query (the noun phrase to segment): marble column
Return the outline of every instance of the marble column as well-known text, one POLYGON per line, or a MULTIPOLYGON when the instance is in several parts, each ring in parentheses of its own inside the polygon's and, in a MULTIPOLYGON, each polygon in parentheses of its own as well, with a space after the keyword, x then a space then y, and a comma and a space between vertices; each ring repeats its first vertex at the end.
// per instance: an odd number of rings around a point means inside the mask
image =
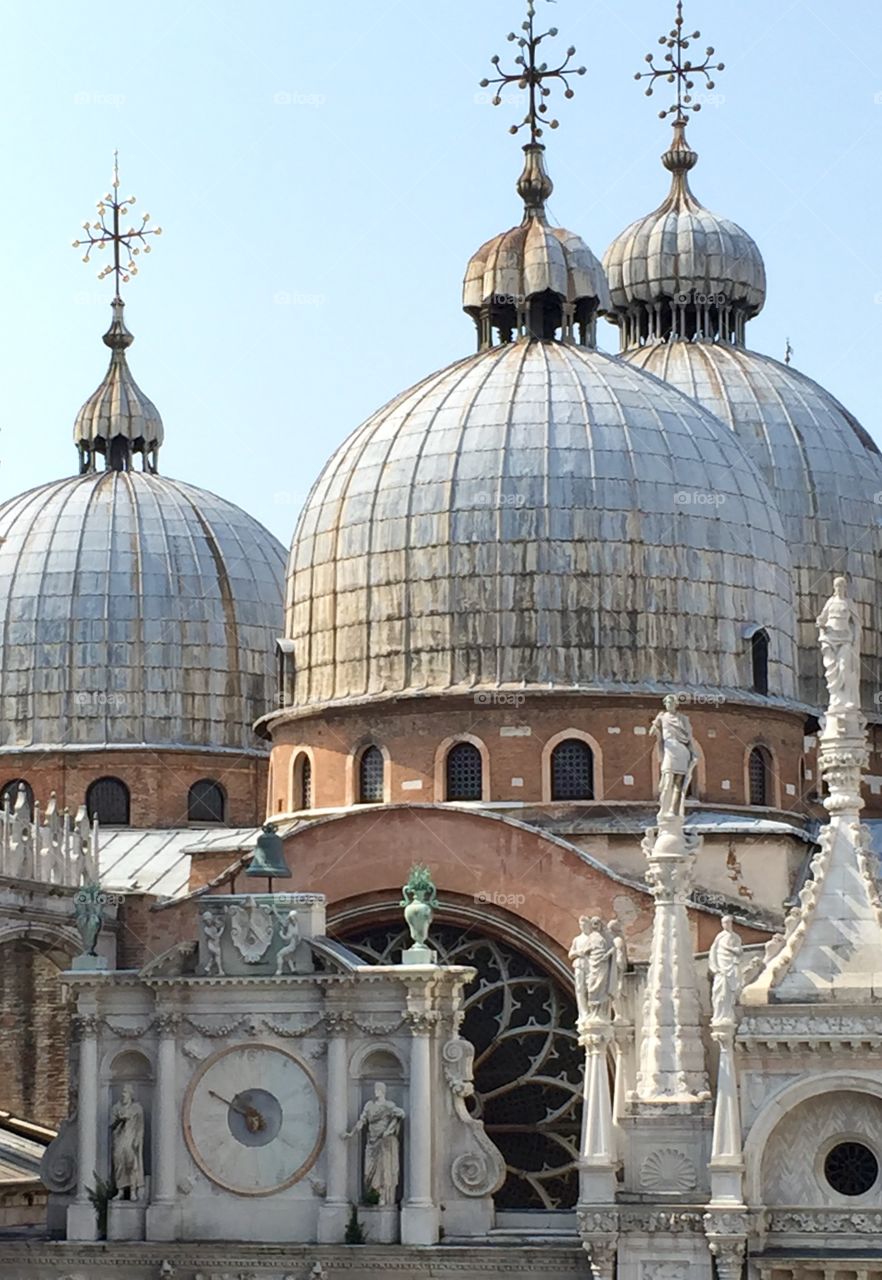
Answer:
POLYGON ((658 829, 649 831, 642 845, 648 861, 646 879, 655 900, 650 961, 645 989, 639 1075, 635 1094, 641 1103, 693 1103, 710 1098, 703 1046, 700 999, 687 909, 698 839, 684 830, 682 816, 660 816, 658 829))
POLYGON ((616 1186, 612 1104, 610 1094, 607 1055, 613 1036, 612 1025, 607 1021, 583 1025, 578 1040, 585 1050, 584 1096, 580 1161, 580 1180, 579 1201, 581 1205, 612 1204, 615 1200, 616 1186))
POLYGON ((433 1117, 431 1036, 438 1018, 430 1012, 413 1012, 406 1015, 412 1029, 409 1112, 406 1139, 407 1148, 408 1194, 401 1213, 401 1244, 430 1245, 438 1242, 439 1211, 432 1196, 433 1117))
POLYGON ((711 1205, 716 1206, 740 1206, 743 1202, 742 1180, 743 1168, 741 1124, 737 1080, 734 1057, 734 1023, 718 1023, 711 1027, 712 1037, 719 1047, 719 1060, 710 1169, 711 1185, 711 1205))
POLYGON ((98 1110, 98 1056, 97 1039, 98 1019, 95 1013, 78 1014, 74 1023, 79 1035, 79 1048, 77 1118, 77 1184, 76 1195, 67 1212, 67 1236, 68 1240, 93 1241, 98 1238, 98 1227, 96 1214, 87 1193, 95 1185, 98 1149, 97 1144, 98 1110))
POLYGON ((325 1014, 325 1025, 328 1037, 327 1076, 327 1112, 329 1120, 325 1146, 327 1182, 325 1199, 319 1210, 317 1236, 319 1243, 341 1243, 344 1239, 350 1201, 358 1198, 349 1194, 349 1149, 343 1133, 348 1123, 348 1045, 347 1034, 351 1021, 351 1015, 340 1013, 325 1014))
POLYGON ((163 1011, 157 1016, 158 1034, 157 1073, 153 1100, 154 1148, 155 1159, 152 1180, 152 1195, 146 1218, 146 1239, 151 1240, 172 1240, 177 1238, 180 1214, 178 1210, 176 1168, 179 1122, 176 1082, 177 1034, 181 1015, 171 1011, 163 1011))

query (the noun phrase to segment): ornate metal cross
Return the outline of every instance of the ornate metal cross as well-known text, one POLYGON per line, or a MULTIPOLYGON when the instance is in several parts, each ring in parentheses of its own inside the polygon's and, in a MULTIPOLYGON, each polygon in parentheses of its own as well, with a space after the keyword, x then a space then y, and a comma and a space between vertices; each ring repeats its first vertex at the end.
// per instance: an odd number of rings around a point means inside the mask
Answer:
POLYGON ((707 47, 702 63, 693 62, 685 56, 691 42, 700 38, 701 33, 697 30, 685 37, 683 33, 683 0, 678 0, 675 25, 668 35, 660 37, 659 44, 667 47, 662 66, 656 67, 653 53, 647 53, 645 61, 651 66, 649 71, 636 73, 635 80, 649 79, 650 83, 646 90, 646 96, 653 96, 656 80, 663 79, 677 85, 675 101, 667 108, 658 113, 662 119, 675 113, 678 121, 686 122, 689 112, 699 112, 702 103, 694 101, 692 94, 696 78, 703 76, 707 90, 714 90, 715 84, 710 73, 725 70, 725 63, 712 64, 710 60, 715 54, 714 47, 707 47))
POLYGON ((528 0, 528 16, 521 29, 525 34, 509 33, 508 40, 517 44, 521 52, 515 59, 515 66, 520 69, 509 73, 501 72, 499 54, 490 59, 500 73, 499 77, 482 79, 480 87, 499 86, 492 102, 496 107, 502 103, 501 88, 514 83, 519 90, 529 90, 529 104, 527 114, 519 124, 511 126, 510 132, 515 135, 523 128, 529 128, 531 143, 536 143, 543 134, 543 123, 554 130, 560 123, 555 119, 547 120, 548 107, 545 99, 552 93, 547 81, 558 80, 564 84, 566 99, 575 95, 568 79, 573 75, 585 75, 586 67, 571 67, 570 62, 576 51, 574 47, 570 47, 563 62, 553 69, 538 60, 538 48, 546 38, 558 36, 558 29, 554 27, 539 35, 534 32, 535 6, 534 0, 528 0))
POLYGON ((136 199, 133 195, 119 199, 118 154, 114 152, 112 190, 97 203, 98 221, 82 223, 86 237, 73 241, 73 247, 87 249, 82 262, 89 263, 93 249, 103 252, 108 245, 112 245, 113 258, 97 275, 102 280, 111 274, 115 275, 115 298, 120 299, 120 282, 127 282, 139 272, 135 259, 141 252, 150 253, 152 249, 146 237, 162 234, 162 227, 148 227, 150 214, 142 214, 140 226, 130 226, 124 231, 121 227, 121 218, 127 215, 136 199), (129 260, 124 263, 125 255, 129 260))

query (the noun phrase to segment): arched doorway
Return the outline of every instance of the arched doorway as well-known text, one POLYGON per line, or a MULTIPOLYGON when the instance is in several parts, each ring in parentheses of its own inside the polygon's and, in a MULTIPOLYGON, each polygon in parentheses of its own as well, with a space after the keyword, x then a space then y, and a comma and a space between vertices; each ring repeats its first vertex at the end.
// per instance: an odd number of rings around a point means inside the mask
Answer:
MULTIPOLYGON (((472 965, 479 977, 466 990, 463 1035, 475 1045, 475 1090, 472 1109, 506 1159, 507 1179, 495 1198, 497 1207, 504 1210, 565 1210, 574 1208, 578 1193, 577 1165, 581 1120, 582 1056, 575 1031, 576 1011, 571 991, 548 970, 511 943, 451 925, 435 925, 430 940, 442 963, 472 965)), ((397 963, 402 949, 409 945, 408 933, 397 924, 343 926, 333 934, 372 963, 397 963)))

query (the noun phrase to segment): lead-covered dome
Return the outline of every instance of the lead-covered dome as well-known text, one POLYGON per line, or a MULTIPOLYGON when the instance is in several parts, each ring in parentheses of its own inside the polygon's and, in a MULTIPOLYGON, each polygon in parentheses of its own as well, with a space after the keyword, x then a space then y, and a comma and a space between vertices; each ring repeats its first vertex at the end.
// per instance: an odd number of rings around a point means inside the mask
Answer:
POLYGON ((878 693, 882 685, 882 591, 880 585, 882 458, 876 445, 854 416, 819 384, 789 366, 743 347, 717 343, 679 341, 638 346, 624 354, 633 365, 658 375, 712 411, 735 431, 769 486, 782 519, 793 562, 797 600, 800 688, 803 701, 821 708, 826 700, 815 622, 836 574, 848 574, 851 594, 864 611, 864 704, 878 713, 878 693))
POLYGON ((488 350, 434 374, 376 413, 341 446, 321 473, 298 522, 289 559, 286 630, 296 673, 294 705, 409 694, 517 686, 539 689, 725 690, 736 697, 752 688, 748 631, 763 626, 771 637, 770 692, 788 699, 794 692, 794 649, 789 555, 778 513, 758 472, 727 427, 673 389, 611 357, 572 344, 525 339, 488 350))
POLYGON ((612 302, 608 317, 622 328, 624 345, 661 339, 702 337, 742 341, 745 321, 759 313, 765 301, 766 277, 762 254, 753 239, 737 224, 704 208, 691 191, 687 177, 699 158, 685 140, 685 119, 674 121, 674 140, 661 159, 672 175, 670 194, 656 210, 633 223, 612 242, 603 258, 612 302))
POLYGON ((203 490, 151 473, 108 469, 43 485, 0 505, 0 719, 3 747, 8 750, 138 745, 194 747, 242 752, 259 750, 251 724, 274 703, 274 644, 282 623, 283 548, 271 534, 238 507, 203 490))

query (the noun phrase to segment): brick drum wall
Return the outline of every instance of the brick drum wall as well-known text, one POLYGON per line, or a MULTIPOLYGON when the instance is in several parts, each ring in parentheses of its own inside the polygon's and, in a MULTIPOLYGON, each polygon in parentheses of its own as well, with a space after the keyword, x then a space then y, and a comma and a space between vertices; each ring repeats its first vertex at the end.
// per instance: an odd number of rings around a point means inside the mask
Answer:
POLYGON ((58 968, 46 955, 23 942, 13 941, 0 948, 0 1108, 40 1124, 54 1128, 67 1113, 68 1095, 68 1012, 62 1005, 58 968))

